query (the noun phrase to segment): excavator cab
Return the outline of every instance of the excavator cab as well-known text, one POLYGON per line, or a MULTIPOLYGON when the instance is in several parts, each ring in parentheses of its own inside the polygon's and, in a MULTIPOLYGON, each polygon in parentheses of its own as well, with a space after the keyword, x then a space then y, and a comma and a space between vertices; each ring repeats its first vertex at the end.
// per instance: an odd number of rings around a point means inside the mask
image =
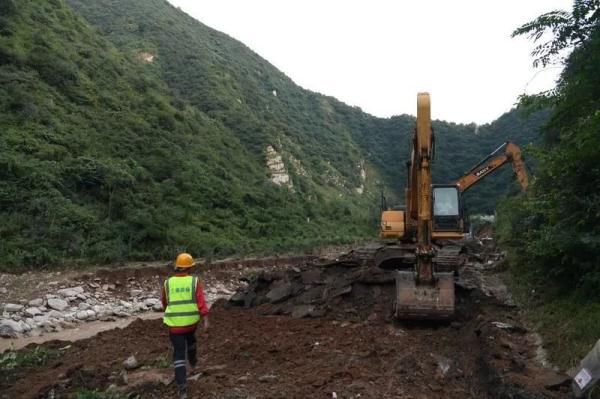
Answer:
POLYGON ((458 185, 448 184, 442 185, 433 185, 432 189, 433 203, 433 213, 432 224, 434 239, 437 233, 457 233, 461 234, 464 230, 463 213, 463 205, 461 196, 458 185))

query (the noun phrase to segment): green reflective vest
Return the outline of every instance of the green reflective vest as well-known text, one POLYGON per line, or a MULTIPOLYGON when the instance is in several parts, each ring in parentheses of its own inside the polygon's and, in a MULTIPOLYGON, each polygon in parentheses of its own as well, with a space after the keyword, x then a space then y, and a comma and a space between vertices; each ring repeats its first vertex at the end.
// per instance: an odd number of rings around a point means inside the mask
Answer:
POLYGON ((164 284, 167 302, 167 307, 164 314, 163 323, 170 327, 183 327, 195 324, 200 321, 200 313, 196 301, 196 291, 198 279, 193 276, 174 276, 167 279, 164 284))

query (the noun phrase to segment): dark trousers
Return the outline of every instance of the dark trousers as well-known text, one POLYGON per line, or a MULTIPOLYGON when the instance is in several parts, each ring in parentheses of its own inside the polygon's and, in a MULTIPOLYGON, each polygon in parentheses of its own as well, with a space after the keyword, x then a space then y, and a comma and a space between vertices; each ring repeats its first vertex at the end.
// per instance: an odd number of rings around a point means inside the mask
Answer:
POLYGON ((185 334, 169 334, 173 349, 173 360, 175 372, 175 380, 178 386, 184 386, 186 383, 186 353, 187 355, 187 359, 192 367, 195 367, 197 360, 195 331, 185 334))

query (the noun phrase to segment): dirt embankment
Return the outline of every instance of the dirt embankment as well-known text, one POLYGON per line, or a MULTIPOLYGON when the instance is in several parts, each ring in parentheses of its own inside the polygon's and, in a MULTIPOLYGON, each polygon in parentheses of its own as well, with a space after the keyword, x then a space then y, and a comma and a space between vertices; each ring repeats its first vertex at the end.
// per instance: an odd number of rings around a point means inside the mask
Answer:
MULTIPOLYGON (((471 276, 459 284, 457 319, 449 323, 396 322, 391 319, 390 282, 369 280, 358 270, 338 265, 321 267, 301 261, 287 266, 285 271, 254 272, 248 288, 234 297, 232 302, 218 301, 211 310, 211 329, 207 332, 198 331, 199 364, 190 381, 191 398, 332 398, 368 398, 557 398, 566 396, 565 388, 555 387, 557 375, 534 362, 535 347, 526 329, 520 326, 517 309, 494 293, 505 291, 489 289, 496 279, 490 279, 491 269, 478 262, 467 263, 471 276)), ((3 375, 0 380, 0 398, 66 398, 83 388, 103 390, 113 389, 136 393, 145 398, 173 398, 174 384, 168 385, 172 373, 167 333, 160 320, 139 320, 124 329, 104 332, 93 338, 73 343, 53 342, 45 344, 46 348, 60 349, 60 356, 43 366, 17 369, 3 375), (128 371, 124 369, 123 360, 134 354, 141 367, 128 371)))

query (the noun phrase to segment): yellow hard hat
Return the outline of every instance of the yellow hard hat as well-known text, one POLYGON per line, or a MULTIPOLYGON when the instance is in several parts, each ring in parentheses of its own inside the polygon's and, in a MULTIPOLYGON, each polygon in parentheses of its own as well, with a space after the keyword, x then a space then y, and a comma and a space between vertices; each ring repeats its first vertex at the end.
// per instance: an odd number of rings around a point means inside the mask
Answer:
POLYGON ((176 269, 177 268, 191 268, 193 265, 193 257, 188 253, 182 253, 177 256, 175 264, 176 269))

